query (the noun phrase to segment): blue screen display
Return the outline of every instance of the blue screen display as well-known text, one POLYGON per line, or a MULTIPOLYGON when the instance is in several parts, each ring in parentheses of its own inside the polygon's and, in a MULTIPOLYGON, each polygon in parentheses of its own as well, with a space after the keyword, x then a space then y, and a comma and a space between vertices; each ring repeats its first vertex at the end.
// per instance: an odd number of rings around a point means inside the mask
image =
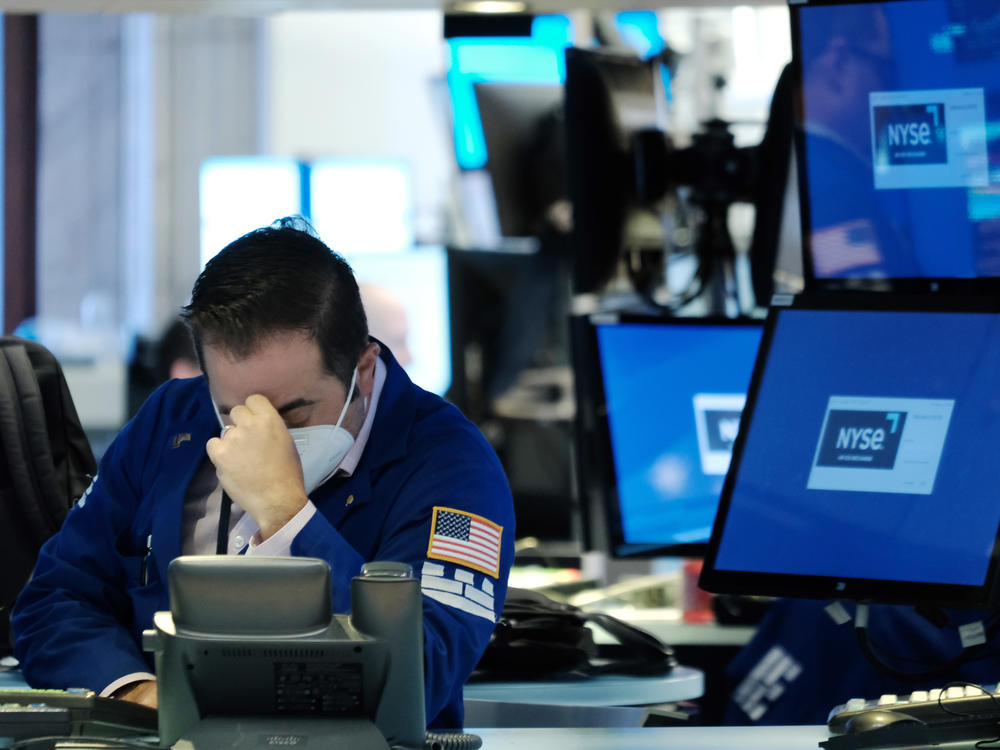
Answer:
POLYGON ((622 538, 628 544, 665 546, 708 541, 761 336, 761 327, 751 325, 663 324, 623 323, 597 326, 597 336, 616 479, 622 538))
POLYGON ((797 55, 802 64, 803 138, 813 272, 816 278, 965 278, 1000 275, 1000 5, 994 0, 892 0, 881 2, 797 7, 797 55))
POLYGON ((573 30, 568 16, 552 15, 533 18, 531 37, 459 37, 448 40, 450 62, 447 77, 452 107, 454 144, 457 162, 464 169, 479 169, 486 165, 488 154, 475 96, 474 86, 476 82, 558 84, 565 80, 564 50, 573 41, 573 30))
POLYGON ((997 474, 997 448, 1000 437, 1000 315, 975 313, 819 311, 790 309, 779 312, 732 488, 715 567, 724 570, 982 586, 1000 522, 997 474))

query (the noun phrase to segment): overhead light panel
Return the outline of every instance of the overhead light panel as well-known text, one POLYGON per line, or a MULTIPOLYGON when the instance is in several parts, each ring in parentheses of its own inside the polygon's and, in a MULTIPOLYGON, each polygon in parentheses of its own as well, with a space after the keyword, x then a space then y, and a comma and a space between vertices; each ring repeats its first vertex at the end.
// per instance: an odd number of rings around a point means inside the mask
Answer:
POLYGON ((450 10, 462 13, 483 13, 488 14, 521 13, 526 12, 528 7, 527 3, 519 0, 461 0, 452 5, 450 10))

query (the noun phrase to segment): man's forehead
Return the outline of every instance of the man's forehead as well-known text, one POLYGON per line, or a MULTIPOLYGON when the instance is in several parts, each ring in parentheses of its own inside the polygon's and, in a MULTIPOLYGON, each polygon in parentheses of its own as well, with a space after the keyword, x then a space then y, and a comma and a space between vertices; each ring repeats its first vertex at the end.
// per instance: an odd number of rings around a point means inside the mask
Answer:
POLYGON ((257 393, 267 396, 276 407, 298 400, 314 400, 318 389, 326 390, 331 380, 338 381, 326 372, 315 340, 303 334, 290 334, 286 337, 272 337, 263 341, 249 353, 236 353, 222 346, 204 345, 204 365, 213 397, 222 411, 242 402, 250 395, 257 393))

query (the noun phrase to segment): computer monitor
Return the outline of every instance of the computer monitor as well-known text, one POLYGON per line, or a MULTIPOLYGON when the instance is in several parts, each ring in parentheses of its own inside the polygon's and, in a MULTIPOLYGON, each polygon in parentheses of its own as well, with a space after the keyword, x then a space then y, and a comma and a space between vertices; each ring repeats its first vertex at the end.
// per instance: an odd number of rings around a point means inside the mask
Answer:
POLYGON ((859 3, 845 0, 807 0, 790 4, 794 62, 798 79, 797 140, 805 261, 809 289, 876 286, 900 291, 987 285, 970 279, 1000 276, 1000 6, 990 0, 883 0, 859 3))
POLYGON ((561 202, 566 202, 562 138, 562 84, 535 82, 503 83, 486 81, 474 84, 477 120, 483 141, 484 163, 479 167, 460 170, 458 177, 459 220, 451 244, 468 249, 530 253, 538 250, 538 237, 553 225, 552 214, 561 202))
POLYGON ((1000 303, 996 298, 836 293, 783 300, 771 307, 699 585, 713 592, 865 600, 893 603, 983 607, 990 603, 996 579, 1000 503, 997 498, 996 447, 1000 440, 1000 303))
POLYGON ((591 546, 607 549, 613 556, 700 555, 711 530, 761 335, 762 321, 707 318, 659 318, 618 315, 595 315, 575 319, 574 357, 577 382, 580 485, 586 500, 591 546))
POLYGON ((445 14, 445 27, 449 56, 447 79, 455 159, 458 167, 457 192, 458 210, 449 241, 453 246, 467 249, 534 252, 549 203, 563 196, 559 113, 565 69, 563 50, 573 39, 573 24, 563 15, 479 14, 445 14))
POLYGON ((659 212, 642 205, 638 199, 636 156, 631 137, 639 131, 662 126, 666 100, 653 63, 619 51, 572 48, 566 51, 565 117, 566 129, 566 161, 569 196, 573 204, 574 290, 580 293, 599 292, 614 274, 623 248, 663 250, 664 242, 659 212))
POLYGON ((531 237, 540 234, 546 221, 546 211, 559 200, 565 200, 566 192, 562 154, 562 86, 557 84, 527 83, 486 83, 475 83, 474 90, 487 150, 486 171, 490 177, 500 231, 503 237, 531 237))

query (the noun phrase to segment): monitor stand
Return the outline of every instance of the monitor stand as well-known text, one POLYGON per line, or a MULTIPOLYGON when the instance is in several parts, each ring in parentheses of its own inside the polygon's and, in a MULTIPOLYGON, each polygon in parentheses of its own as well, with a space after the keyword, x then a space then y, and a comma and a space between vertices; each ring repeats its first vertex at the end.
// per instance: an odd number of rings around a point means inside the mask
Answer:
POLYGON ((171 747, 175 750, 243 750, 255 747, 298 747, 321 748, 325 750, 390 750, 387 740, 370 720, 356 718, 273 717, 209 717, 202 720, 185 732, 171 747))

